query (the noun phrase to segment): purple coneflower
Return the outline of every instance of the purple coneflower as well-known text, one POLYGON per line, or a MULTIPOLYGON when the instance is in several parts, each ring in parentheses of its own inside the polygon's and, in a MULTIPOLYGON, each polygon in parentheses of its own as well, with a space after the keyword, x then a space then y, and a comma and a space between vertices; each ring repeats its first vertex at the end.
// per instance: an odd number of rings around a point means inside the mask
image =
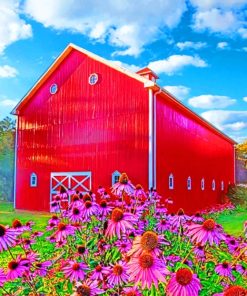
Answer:
POLYGON ((244 288, 240 286, 231 286, 226 289, 225 290, 224 292, 215 294, 212 296, 246 296, 247 294, 247 290, 244 288))
POLYGON ((142 296, 142 293, 136 288, 138 287, 126 287, 128 288, 124 288, 121 294, 121 296, 142 296))
POLYGON ((67 236, 72 235, 74 234, 75 230, 76 229, 72 226, 61 222, 57 225, 57 230, 54 234, 54 236, 56 240, 56 242, 64 241, 67 237, 67 236))
POLYGON ((69 220, 73 223, 81 222, 83 221, 83 217, 82 215, 83 213, 81 208, 79 207, 71 207, 73 208, 69 211, 68 216, 69 220))
POLYGON ((7 280, 13 280, 22 276, 23 274, 24 273, 28 271, 30 266, 30 262, 28 259, 24 259, 20 257, 22 256, 18 256, 15 260, 13 260, 8 263, 8 267, 6 277, 7 280))
POLYGON ((133 194, 135 189, 134 185, 130 182, 126 173, 122 173, 119 179, 119 182, 115 183, 112 187, 112 193, 116 195, 117 196, 122 196, 124 194, 131 195, 133 194))
POLYGON ((60 205, 60 201, 53 200, 52 202, 51 200, 50 207, 50 211, 53 213, 59 213, 61 210, 60 205))
POLYGON ((247 276, 247 269, 241 264, 237 264, 235 268, 232 269, 234 269, 241 274, 245 276, 247 276))
POLYGON ((214 220, 212 219, 208 219, 204 221, 202 225, 196 224, 189 225, 187 228, 187 235, 192 238, 190 239, 194 242, 198 244, 205 245, 208 241, 211 246, 214 243, 218 245, 219 244, 221 240, 225 240, 225 236, 223 235, 221 231, 222 231, 221 228, 217 228, 217 226, 214 220))
POLYGON ((167 285, 166 290, 168 296, 182 296, 180 295, 187 296, 198 296, 201 289, 201 287, 200 280, 198 279, 196 274, 193 274, 191 270, 187 268, 180 268, 176 273, 172 274, 172 276, 167 285))
POLYGON ((91 216, 96 215, 97 215, 98 211, 98 205, 94 202, 87 200, 84 204, 82 210, 82 215, 85 220, 88 220, 91 216))
POLYGON ((48 268, 52 265, 52 261, 47 261, 40 263, 36 263, 35 266, 34 276, 38 276, 37 275, 41 277, 45 277, 46 276, 48 272, 48 268))
POLYGON ((230 237, 226 239, 226 243, 230 252, 233 253, 237 250, 239 246, 239 242, 234 238, 232 237, 230 237))
POLYGON ((71 295, 74 296, 93 296, 101 294, 105 292, 105 291, 99 288, 98 287, 98 283, 95 281, 94 281, 87 280, 82 283, 76 283, 76 292, 71 295))
POLYGON ((128 252, 128 256, 132 256, 133 255, 138 256, 144 252, 149 252, 154 255, 158 257, 161 253, 161 249, 160 251, 159 246, 164 245, 169 245, 169 243, 165 241, 164 237, 161 235, 157 235, 155 232, 151 231, 147 231, 141 236, 136 236, 133 242, 132 249, 128 252))
POLYGON ((112 207, 108 205, 107 201, 103 199, 103 201, 102 199, 99 203, 98 211, 99 215, 103 218, 105 217, 111 212, 112 208, 112 207))
POLYGON ((108 283, 110 287, 119 286, 120 286, 123 284, 128 282, 129 276, 128 278, 126 263, 120 261, 113 266, 112 267, 108 276, 108 283))
POLYGON ((118 248, 121 253, 126 253, 131 249, 132 245, 130 241, 128 240, 123 241, 119 240, 118 239, 115 243, 115 244, 118 248))
POLYGON ((22 240, 23 246, 25 249, 30 249, 31 248, 31 244, 32 246, 35 242, 35 240, 30 238, 26 238, 22 240))
POLYGON ((190 216, 186 215, 183 210, 184 209, 179 209, 177 213, 177 215, 171 216, 170 219, 171 226, 176 229, 178 229, 180 227, 185 225, 187 221, 191 220, 190 219, 190 216))
POLYGON ((0 287, 4 285, 2 284, 4 284, 6 280, 6 276, 3 269, 1 267, 0 270, 0 287))
POLYGON ((168 219, 164 218, 162 219, 160 219, 156 226, 156 228, 159 233, 164 233, 162 232, 166 231, 170 229, 170 224, 168 219))
POLYGON ((5 226, 0 224, 0 252, 1 252, 8 249, 9 248, 15 245, 16 239, 16 237, 19 233, 10 228, 6 227, 5 226))
POLYGON ((137 184, 134 191, 133 196, 137 199, 141 200, 145 200, 147 197, 147 195, 143 188, 140 184, 137 184))
POLYGON ((138 257, 132 257, 130 261, 128 263, 128 273, 130 276, 129 281, 134 282, 136 286, 140 283, 141 283, 142 288, 145 289, 146 287, 150 289, 151 285, 154 284, 157 288, 158 286, 158 282, 165 282, 165 275, 169 275, 169 271, 166 268, 165 263, 163 260, 159 259, 151 254, 152 253, 144 252, 138 257))
POLYGON ((197 223, 201 223, 205 220, 204 219, 200 213, 198 211, 195 215, 191 216, 191 218, 192 222, 197 223))
POLYGON ((91 275, 90 277, 92 280, 103 281, 105 276, 107 276, 108 275, 110 270, 109 267, 105 267, 101 265, 97 265, 94 270, 93 270, 91 275))
POLYGON ((101 186, 99 186, 97 192, 101 197, 104 193, 105 191, 105 188, 101 186))
POLYGON ((215 269, 215 272, 221 276, 227 277, 231 277, 232 273, 232 269, 229 263, 225 262, 218 264, 215 269))
POLYGON ((15 233, 21 234, 25 231, 30 231, 30 227, 29 227, 26 225, 21 225, 23 224, 19 221, 21 220, 15 219, 12 223, 12 228, 17 232, 15 233))
POLYGON ((81 245, 77 246, 77 252, 76 254, 81 257, 87 256, 89 252, 89 250, 84 246, 86 245, 81 245))
POLYGON ((67 278, 69 278, 69 279, 71 282, 75 280, 75 281, 82 280, 85 278, 85 271, 89 269, 88 268, 86 264, 82 262, 78 263, 80 262, 73 261, 69 261, 66 266, 62 268, 62 270, 67 278))
POLYGON ((120 208, 116 208, 112 211, 111 218, 108 222, 108 225, 105 234, 106 236, 111 238, 116 235, 117 235, 118 238, 121 238, 121 233, 127 233, 125 232, 129 229, 134 229, 133 223, 137 222, 136 221, 135 217, 133 214, 124 212, 120 208))
POLYGON ((198 246, 197 244, 197 246, 193 248, 193 251, 197 258, 197 259, 201 259, 200 260, 205 258, 205 253, 204 246, 203 246, 199 244, 198 246))

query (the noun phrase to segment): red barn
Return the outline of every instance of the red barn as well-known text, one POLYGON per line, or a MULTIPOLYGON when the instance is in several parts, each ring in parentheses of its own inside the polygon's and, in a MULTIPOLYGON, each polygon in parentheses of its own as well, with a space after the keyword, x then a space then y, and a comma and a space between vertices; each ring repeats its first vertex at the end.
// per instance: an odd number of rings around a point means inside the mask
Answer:
POLYGON ((140 183, 147 189, 153 187, 165 198, 170 197, 174 200, 174 208, 182 207, 187 211, 192 212, 220 202, 221 197, 229 183, 234 183, 234 164, 235 158, 234 141, 189 109, 156 83, 157 76, 150 69, 146 68, 135 73, 117 66, 113 63, 74 45, 70 44, 14 109, 12 113, 17 115, 15 189, 15 205, 17 209, 49 211, 49 204, 53 194, 57 193, 61 185, 67 188, 83 191, 96 190, 98 185, 111 186, 116 180, 120 172, 127 172, 133 184, 140 183))

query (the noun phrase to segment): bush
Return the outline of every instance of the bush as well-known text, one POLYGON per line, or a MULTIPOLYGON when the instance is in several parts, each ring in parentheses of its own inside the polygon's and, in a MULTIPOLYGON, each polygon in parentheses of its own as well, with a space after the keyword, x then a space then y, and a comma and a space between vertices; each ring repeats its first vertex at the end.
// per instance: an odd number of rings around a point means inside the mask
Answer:
POLYGON ((231 184, 230 186, 229 184, 227 195, 232 203, 232 204, 236 206, 241 206, 243 209, 247 209, 247 186, 245 185, 235 185, 231 184))

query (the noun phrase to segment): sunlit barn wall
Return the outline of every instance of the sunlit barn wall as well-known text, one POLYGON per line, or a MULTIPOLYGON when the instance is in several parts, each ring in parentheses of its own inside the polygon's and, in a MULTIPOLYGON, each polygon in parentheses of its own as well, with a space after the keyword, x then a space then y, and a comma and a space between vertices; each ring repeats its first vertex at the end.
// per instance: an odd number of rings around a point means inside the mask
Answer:
POLYGON ((143 84, 76 51, 72 52, 60 66, 20 111, 19 119, 18 138, 17 185, 16 208, 21 209, 45 211, 49 211, 50 181, 50 172, 80 171, 92 171, 92 183, 95 190, 98 185, 111 186, 111 174, 116 170, 122 172, 126 171, 132 179, 133 183, 142 182, 146 187, 148 183, 148 90, 144 88, 143 84), (99 74, 100 82, 93 86, 89 85, 88 80, 89 75, 95 72, 99 74), (38 175, 38 186, 31 188, 29 180, 32 171, 38 175), (54 96, 49 93, 51 83, 57 83, 59 88, 58 92, 54 96))
POLYGON ((157 189, 165 198, 170 197, 174 200, 174 205, 171 209, 176 210, 181 207, 190 212, 220 203, 229 182, 234 183, 234 149, 233 144, 217 134, 214 130, 208 128, 188 112, 177 104, 172 102, 166 95, 159 95, 157 98, 157 161, 157 189), (168 178, 171 173, 174 175, 174 189, 170 190, 168 184, 168 178), (187 191, 187 178, 190 176, 192 180, 192 189, 187 191), (205 190, 201 190, 201 179, 205 178, 205 190), (216 188, 214 192, 212 189, 212 181, 214 178, 216 182, 216 188), (221 191, 221 181, 224 181, 225 190, 221 191))

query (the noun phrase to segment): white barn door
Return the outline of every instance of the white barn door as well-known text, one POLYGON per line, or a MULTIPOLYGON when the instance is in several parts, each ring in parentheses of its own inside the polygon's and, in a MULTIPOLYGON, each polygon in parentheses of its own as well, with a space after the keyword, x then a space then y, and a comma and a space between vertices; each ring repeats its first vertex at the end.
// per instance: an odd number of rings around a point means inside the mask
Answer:
POLYGON ((83 194, 90 191, 92 186, 91 173, 91 172, 86 171, 88 172, 53 172, 51 173, 50 186, 50 201, 52 201, 53 196, 57 195, 60 191, 62 185, 64 187, 66 191, 69 190, 77 191, 77 190, 83 193, 83 194))

